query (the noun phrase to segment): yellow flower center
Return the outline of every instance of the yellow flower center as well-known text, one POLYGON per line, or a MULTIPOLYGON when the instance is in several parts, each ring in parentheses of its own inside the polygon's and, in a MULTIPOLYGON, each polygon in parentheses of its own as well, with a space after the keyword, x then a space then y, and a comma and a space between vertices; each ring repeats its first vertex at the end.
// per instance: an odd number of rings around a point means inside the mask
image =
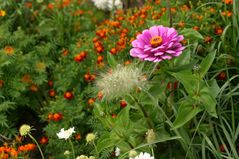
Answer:
POLYGON ((151 46, 154 48, 159 46, 160 45, 161 45, 163 40, 161 36, 154 36, 150 41, 151 46))

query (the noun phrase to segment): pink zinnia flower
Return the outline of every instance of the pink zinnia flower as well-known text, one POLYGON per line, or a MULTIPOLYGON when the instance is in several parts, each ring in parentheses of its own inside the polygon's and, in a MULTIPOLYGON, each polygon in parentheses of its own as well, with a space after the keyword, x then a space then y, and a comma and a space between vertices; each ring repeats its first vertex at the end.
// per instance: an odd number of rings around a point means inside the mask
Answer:
POLYGON ((181 54, 185 47, 184 48, 180 42, 185 38, 181 35, 178 35, 177 31, 173 28, 164 27, 160 25, 161 26, 154 26, 150 28, 145 30, 140 34, 136 37, 138 38, 132 42, 132 46, 135 47, 130 50, 130 54, 131 56, 140 58, 141 60, 145 60, 149 61, 158 62, 163 61, 161 60, 171 59, 174 57, 178 56, 181 54))

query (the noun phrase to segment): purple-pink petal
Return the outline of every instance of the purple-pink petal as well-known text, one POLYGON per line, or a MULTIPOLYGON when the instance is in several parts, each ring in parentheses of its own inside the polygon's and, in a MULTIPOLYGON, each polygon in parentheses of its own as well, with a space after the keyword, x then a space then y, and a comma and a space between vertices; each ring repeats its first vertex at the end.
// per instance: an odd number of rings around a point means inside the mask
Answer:
MULTIPOLYGON (((181 35, 178 35, 177 31, 173 28, 164 27, 162 25, 158 26, 154 26, 150 28, 143 31, 141 35, 140 33, 132 43, 133 48, 130 51, 130 55, 134 57, 138 57, 141 60, 145 60, 155 62, 159 62, 163 60, 169 60, 182 54, 182 51, 185 49, 180 42, 185 38, 181 35), (156 41, 156 43, 155 43, 150 40, 153 38, 157 36, 162 38, 162 41, 156 41)), ((158 40, 157 38, 153 40, 158 40)))

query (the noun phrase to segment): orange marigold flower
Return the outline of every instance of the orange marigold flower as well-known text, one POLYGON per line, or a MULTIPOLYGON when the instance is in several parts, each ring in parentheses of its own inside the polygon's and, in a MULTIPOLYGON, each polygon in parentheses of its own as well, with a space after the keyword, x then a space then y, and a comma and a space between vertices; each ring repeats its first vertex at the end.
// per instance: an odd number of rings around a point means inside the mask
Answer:
POLYGON ((208 43, 212 42, 213 39, 211 38, 213 37, 207 36, 204 38, 204 43, 208 44, 208 43))
POLYGON ((221 0, 225 3, 228 4, 232 4, 233 2, 233 0, 221 0))
POLYGON ((185 27, 185 23, 181 21, 178 23, 178 25, 180 28, 184 28, 185 27))
POLYGON ((75 135, 75 139, 78 140, 82 139, 81 138, 81 134, 79 133, 75 135))
POLYGON ((185 12, 190 10, 190 9, 187 5, 183 5, 181 8, 181 10, 185 12))
POLYGON ((29 74, 25 74, 25 76, 24 74, 21 80, 23 82, 27 83, 31 83, 32 81, 32 80, 29 74))
POLYGON ((12 55, 14 52, 14 48, 10 46, 5 46, 4 50, 7 55, 12 55))
POLYGON ((155 0, 155 4, 160 4, 161 2, 161 0, 155 0))
POLYGON ((44 136, 40 138, 39 143, 42 144, 47 144, 48 142, 48 138, 44 136))
POLYGON ((232 16, 232 12, 230 11, 226 11, 228 10, 222 12, 222 14, 223 16, 230 17, 232 16))
POLYGON ((194 30, 199 31, 200 29, 200 27, 198 26, 193 26, 192 30, 193 28, 194 30))
POLYGON ((211 13, 215 13, 216 12, 215 8, 211 7, 210 10, 211 13))
POLYGON ((216 27, 215 30, 215 34, 220 36, 223 32, 223 28, 221 27, 216 27))
POLYGON ((62 5, 64 7, 68 6, 71 2, 71 0, 63 0, 62 5))
POLYGON ((34 84, 33 83, 30 87, 30 90, 33 92, 37 92, 38 90, 38 86, 34 84))
POLYGON ((11 147, 10 154, 11 156, 16 157, 18 156, 18 153, 16 149, 12 148, 11 147))
POLYGON ((30 144, 23 145, 18 147, 18 151, 31 151, 35 150, 36 146, 35 144, 29 143, 30 144))
POLYGON ((67 49, 63 49, 62 51, 64 56, 67 56, 69 52, 67 49))
POLYGON ((82 10, 78 10, 74 12, 74 16, 77 16, 85 14, 84 13, 84 11, 82 10))
POLYGON ((32 2, 26 2, 25 5, 26 8, 31 8, 32 6, 32 2))
POLYGON ((54 8, 54 4, 53 3, 49 3, 47 6, 48 9, 53 10, 54 8))
POLYGON ((4 17, 6 15, 6 11, 2 10, 0 10, 0 17, 4 17))
POLYGON ((89 105, 93 105, 95 101, 95 98, 91 98, 90 99, 89 98, 87 102, 89 105))
POLYGON ((0 88, 3 87, 4 83, 4 82, 5 81, 0 79, 0 88))

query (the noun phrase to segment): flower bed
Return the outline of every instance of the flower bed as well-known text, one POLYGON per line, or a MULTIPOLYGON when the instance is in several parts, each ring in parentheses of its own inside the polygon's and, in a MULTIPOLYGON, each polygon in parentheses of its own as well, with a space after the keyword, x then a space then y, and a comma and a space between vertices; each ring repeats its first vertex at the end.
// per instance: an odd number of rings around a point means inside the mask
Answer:
POLYGON ((93 159, 128 158, 132 159, 187 158, 193 159, 210 158, 238 158, 238 137, 239 131, 238 120, 238 85, 239 13, 239 0, 191 1, 150 0, 145 2, 138 0, 138 7, 134 1, 106 0, 48 0, 28 1, 14 0, 0 2, 0 119, 0 158, 62 158, 93 159))

